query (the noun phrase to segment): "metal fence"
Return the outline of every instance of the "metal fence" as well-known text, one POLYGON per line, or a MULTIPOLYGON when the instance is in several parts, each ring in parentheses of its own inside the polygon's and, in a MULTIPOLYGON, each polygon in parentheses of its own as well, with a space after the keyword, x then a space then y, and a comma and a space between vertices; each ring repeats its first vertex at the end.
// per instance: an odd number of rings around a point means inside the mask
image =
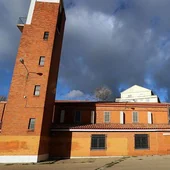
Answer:
POLYGON ((28 18, 24 17, 19 17, 18 24, 26 24, 26 19, 28 18))

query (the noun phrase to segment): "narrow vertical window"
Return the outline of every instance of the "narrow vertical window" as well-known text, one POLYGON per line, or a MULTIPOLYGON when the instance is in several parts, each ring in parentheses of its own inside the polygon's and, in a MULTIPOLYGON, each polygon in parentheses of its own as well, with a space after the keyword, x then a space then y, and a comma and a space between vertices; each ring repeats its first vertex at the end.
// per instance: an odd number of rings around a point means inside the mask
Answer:
POLYGON ((34 92, 34 96, 39 96, 40 94, 40 85, 35 85, 34 92))
POLYGON ((95 111, 91 111, 91 124, 94 124, 95 120, 95 111))
POLYGON ((148 124, 152 124, 153 123, 153 119, 152 114, 151 112, 148 112, 148 124))
POLYGON ((39 66, 44 66, 45 60, 45 56, 40 56, 39 62, 39 66))
POLYGON ((61 110, 60 119, 60 123, 64 123, 65 111, 66 110, 61 110))
POLYGON ((35 118, 30 118, 29 121, 28 129, 30 130, 34 130, 35 128, 35 118))
POLYGON ((44 38, 44 40, 48 40, 49 36, 49 32, 44 32, 43 40, 44 38))
POLYGON ((125 113, 122 111, 120 111, 120 124, 125 124, 125 113))
POLYGON ((75 114, 75 123, 80 123, 81 121, 81 112, 80 111, 76 111, 75 114))
POLYGON ((170 125, 170 107, 168 107, 168 122, 170 125))
POLYGON ((110 121, 110 112, 104 112, 104 121, 105 123, 109 123, 110 121))
POLYGON ((138 112, 133 112, 133 116, 132 114, 133 118, 133 123, 138 123, 138 112))

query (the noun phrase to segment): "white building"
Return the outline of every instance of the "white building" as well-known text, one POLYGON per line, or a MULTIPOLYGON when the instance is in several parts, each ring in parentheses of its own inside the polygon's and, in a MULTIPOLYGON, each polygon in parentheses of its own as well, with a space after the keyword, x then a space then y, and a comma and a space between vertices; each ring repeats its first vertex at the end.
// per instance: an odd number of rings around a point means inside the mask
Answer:
POLYGON ((160 102, 158 96, 153 94, 154 93, 150 90, 146 88, 136 85, 133 86, 126 90, 122 92, 121 93, 121 98, 116 98, 115 102, 151 102, 158 103, 160 102))

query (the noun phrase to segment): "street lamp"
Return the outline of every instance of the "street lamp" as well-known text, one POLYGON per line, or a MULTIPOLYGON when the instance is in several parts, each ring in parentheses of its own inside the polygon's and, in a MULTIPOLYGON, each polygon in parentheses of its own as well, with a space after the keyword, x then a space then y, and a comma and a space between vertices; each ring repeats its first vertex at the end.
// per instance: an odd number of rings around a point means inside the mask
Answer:
POLYGON ((20 58, 19 62, 20 60, 20 62, 25 68, 27 72, 27 74, 26 78, 27 80, 30 73, 36 74, 40 76, 42 76, 44 74, 39 72, 38 73, 36 72, 29 72, 29 71, 24 62, 24 59, 22 58, 20 58))

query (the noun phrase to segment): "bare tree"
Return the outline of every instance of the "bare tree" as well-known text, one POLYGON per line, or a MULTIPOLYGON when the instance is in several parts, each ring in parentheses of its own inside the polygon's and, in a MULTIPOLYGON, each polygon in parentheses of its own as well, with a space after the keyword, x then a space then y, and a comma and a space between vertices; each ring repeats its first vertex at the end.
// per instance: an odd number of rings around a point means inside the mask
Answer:
POLYGON ((112 92, 111 89, 106 86, 101 86, 103 87, 100 87, 96 89, 94 94, 97 99, 101 101, 107 101, 111 100, 112 96, 112 92))
POLYGON ((4 96, 0 96, 0 101, 6 101, 8 99, 4 96))

